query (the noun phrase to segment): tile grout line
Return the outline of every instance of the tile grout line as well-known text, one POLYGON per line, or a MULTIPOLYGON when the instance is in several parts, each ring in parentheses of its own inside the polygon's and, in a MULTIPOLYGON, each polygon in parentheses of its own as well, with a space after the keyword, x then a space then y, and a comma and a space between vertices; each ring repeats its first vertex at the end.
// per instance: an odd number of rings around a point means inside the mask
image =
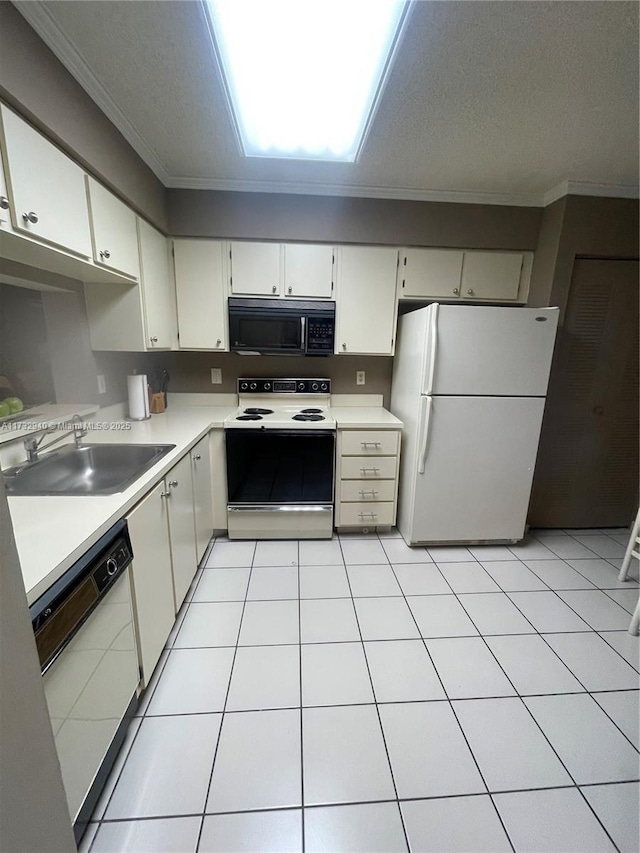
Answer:
POLYGON ((305 853, 306 846, 305 825, 305 807, 304 784, 304 741, 303 718, 303 685, 302 638, 300 584, 300 539, 297 542, 297 557, 298 603, 298 648, 299 670, 299 699, 300 707, 299 711, 300 727, 300 771, 301 785, 300 789, 301 807, 301 852, 305 853))
MULTIPOLYGON (((353 597, 350 577, 348 571, 342 546, 342 542, 340 542, 340 549, 342 554, 345 572, 351 596, 351 601, 360 639, 360 644, 368 674, 377 717, 395 796, 395 801, 403 832, 407 852, 411 850, 408 834, 401 806, 396 782, 386 737, 378 704, 376 692, 370 668, 356 606, 353 597)), ((386 552, 380 542, 376 532, 376 538, 386 557, 386 552)))
POLYGON ((226 707, 230 690, 243 620, 247 601, 247 597, 251 578, 257 545, 257 540, 254 544, 251 565, 245 593, 245 601, 244 601, 236 635, 236 644, 234 648, 225 698, 222 710, 219 728, 215 746, 209 779, 203 803, 200 826, 195 847, 195 853, 199 849, 207 813, 207 806, 214 774, 217 755, 223 730, 226 707))
MULTIPOLYGON (((487 795, 488 795, 513 853, 516 853, 515 847, 493 799, 485 778, 478 761, 473 751, 456 712, 445 685, 435 664, 416 618, 402 590, 405 602, 405 606, 408 608, 433 669, 439 681, 450 709, 453 715, 475 765, 487 795)), ((438 566, 434 560, 434 564, 448 586, 452 589, 446 577, 443 575, 438 566)), ((400 588, 402 588, 395 572, 393 565, 389 561, 389 565, 400 588)))

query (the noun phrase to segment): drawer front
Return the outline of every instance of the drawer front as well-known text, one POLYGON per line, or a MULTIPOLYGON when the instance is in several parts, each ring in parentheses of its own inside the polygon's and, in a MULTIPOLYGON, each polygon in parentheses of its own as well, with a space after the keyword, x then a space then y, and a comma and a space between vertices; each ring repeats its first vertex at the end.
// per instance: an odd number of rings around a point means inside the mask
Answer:
POLYGON ((346 480, 341 482, 340 487, 340 501, 373 502, 389 501, 393 502, 395 498, 395 488, 396 484, 395 480, 383 480, 378 483, 374 483, 364 480, 346 480))
POLYGON ((392 525, 395 521, 394 502, 384 502, 373 505, 366 502, 357 502, 355 503, 340 503, 338 509, 339 525, 348 526, 359 526, 392 525))
POLYGON ((398 451, 399 432, 395 430, 384 431, 380 430, 354 431, 342 431, 342 455, 395 455, 398 451))
POLYGON ((371 458, 359 456, 352 456, 350 457, 342 457, 340 461, 340 476, 342 480, 353 479, 357 480, 388 479, 396 479, 397 459, 395 456, 383 457, 372 460, 371 458))

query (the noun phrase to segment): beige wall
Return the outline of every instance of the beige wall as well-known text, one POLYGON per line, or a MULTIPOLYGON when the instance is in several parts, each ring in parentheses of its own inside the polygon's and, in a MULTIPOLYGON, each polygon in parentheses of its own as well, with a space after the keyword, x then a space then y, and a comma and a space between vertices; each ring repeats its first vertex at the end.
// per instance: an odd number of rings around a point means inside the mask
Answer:
POLYGON ((258 377, 277 376, 328 378, 332 380, 332 392, 342 394, 383 394, 385 399, 385 405, 389 405, 393 358, 387 357, 331 356, 326 358, 265 356, 247 357, 231 353, 182 352, 141 354, 125 353, 95 353, 98 371, 105 375, 110 403, 126 398, 126 375, 134 369, 147 373, 154 368, 165 369, 170 373, 169 392, 236 393, 236 380, 240 377, 258 377), (223 383, 211 385, 211 368, 221 368, 223 383), (366 370, 366 386, 356 386, 356 370, 366 370))
POLYGON ((8 853, 35 853, 40 850, 52 853, 76 853, 59 764, 45 698, 39 664, 3 481, 0 476, 0 813, 0 848, 8 853))
POLYGON ((185 190, 169 189, 168 194, 169 232, 176 236, 233 238, 327 242, 533 250, 536 246, 542 213, 541 208, 461 204, 383 199, 185 190))
POLYGON ((23 18, 12 4, 0 1, 0 96, 124 199, 129 204, 161 229, 166 231, 166 189, 118 131, 23 18))

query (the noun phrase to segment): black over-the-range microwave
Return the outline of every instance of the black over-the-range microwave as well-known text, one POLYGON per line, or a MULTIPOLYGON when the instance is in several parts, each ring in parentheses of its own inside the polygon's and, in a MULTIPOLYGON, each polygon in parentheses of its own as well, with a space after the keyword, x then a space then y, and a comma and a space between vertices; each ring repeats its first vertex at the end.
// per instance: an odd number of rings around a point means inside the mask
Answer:
POLYGON ((235 352, 249 354, 276 354, 326 356, 334 353, 335 301, 290 300, 250 299, 232 297, 228 299, 230 349, 235 352))

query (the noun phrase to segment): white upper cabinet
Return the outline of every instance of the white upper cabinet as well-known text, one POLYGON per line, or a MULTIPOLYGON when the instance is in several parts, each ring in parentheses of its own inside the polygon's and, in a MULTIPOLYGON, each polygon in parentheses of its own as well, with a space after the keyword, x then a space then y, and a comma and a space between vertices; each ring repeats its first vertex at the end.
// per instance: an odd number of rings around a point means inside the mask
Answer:
POLYGON ((398 260, 398 249, 378 247, 343 247, 338 248, 336 352, 348 354, 393 355, 397 312, 396 279, 398 260))
POLYGON ((168 241, 162 234, 143 220, 138 219, 138 228, 141 269, 141 283, 145 320, 147 349, 170 349, 176 344, 177 326, 173 276, 170 267, 168 241))
POLYGON ((96 263, 116 270, 134 278, 140 278, 140 265, 135 213, 113 194, 92 178, 87 175, 87 185, 89 195, 93 249, 93 256, 96 263))
POLYGON ((461 284, 461 297, 467 300, 524 301, 528 287, 528 280, 531 270, 532 254, 515 252, 467 251, 464 255, 461 284))
POLYGON ((189 239, 173 240, 173 248, 178 319, 179 343, 181 349, 228 350, 226 279, 226 244, 221 241, 189 239))
POLYGON ((406 249, 401 252, 400 267, 400 298, 410 298, 427 299, 431 298, 454 299, 460 298, 461 281, 464 251, 439 249, 406 249))
POLYGON ((9 195, 3 165, 2 158, 0 155, 0 230, 11 231, 11 220, 9 195))
POLYGON ((16 230, 88 258, 92 256, 92 248, 84 171, 61 151, 4 105, 0 108, 2 117, 13 223, 16 230))
POLYGON ((274 243, 250 242, 231 242, 229 246, 231 289, 231 295, 250 296, 279 296, 282 290, 281 261, 281 245, 274 243))
POLYGON ((331 298, 333 289, 334 247, 325 245, 297 244, 284 244, 284 296, 291 298, 331 298))

